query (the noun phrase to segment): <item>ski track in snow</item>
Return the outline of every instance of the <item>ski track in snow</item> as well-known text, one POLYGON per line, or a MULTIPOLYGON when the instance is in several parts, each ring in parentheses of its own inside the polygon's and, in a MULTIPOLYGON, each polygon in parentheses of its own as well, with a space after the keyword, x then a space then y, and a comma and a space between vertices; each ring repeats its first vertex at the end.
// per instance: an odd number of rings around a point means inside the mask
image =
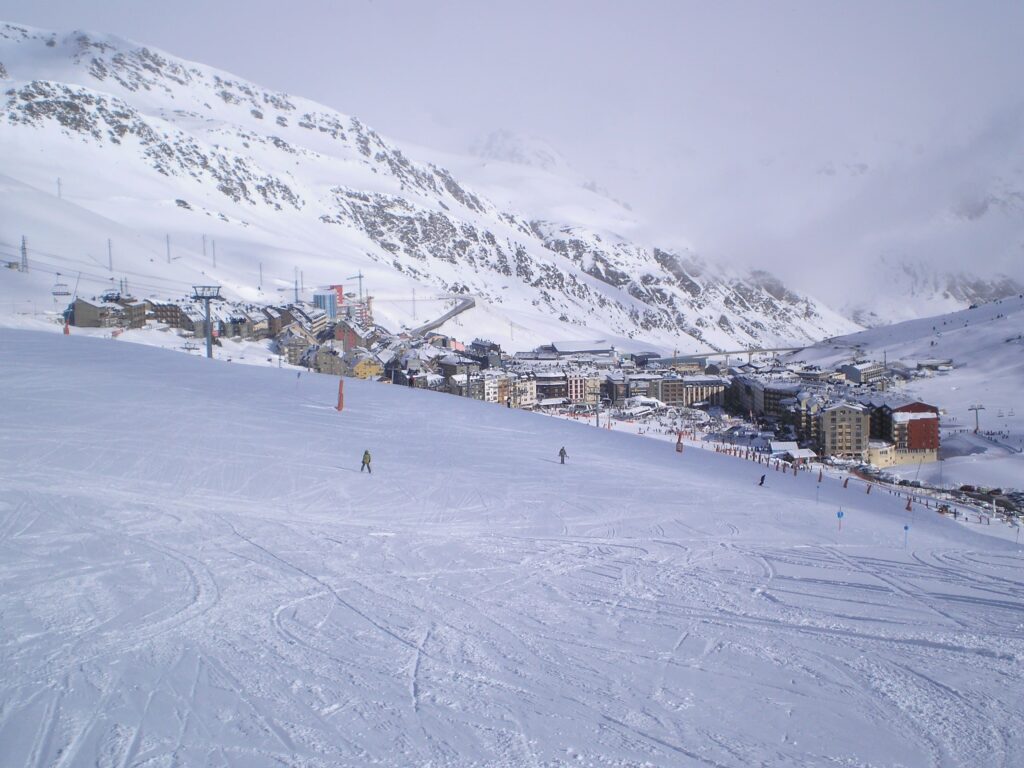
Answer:
POLYGON ((753 487, 759 470, 734 458, 647 441, 426 393, 353 382, 344 414, 305 408, 307 399, 330 401, 332 379, 312 377, 297 394, 293 379, 163 353, 0 330, 0 383, 9 403, 0 426, 0 733, 5 764, 33 766, 279 765, 594 766, 694 765, 1013 766, 1024 762, 1019 720, 1024 708, 1024 556, 1014 545, 919 512, 903 550, 904 511, 896 496, 856 496, 827 479, 816 504, 814 477, 778 477, 771 489, 753 487), (338 470, 367 446, 374 454, 373 476, 338 470), (566 466, 544 462, 564 443, 572 457, 566 466), (842 532, 836 530, 835 508, 848 509, 842 532))

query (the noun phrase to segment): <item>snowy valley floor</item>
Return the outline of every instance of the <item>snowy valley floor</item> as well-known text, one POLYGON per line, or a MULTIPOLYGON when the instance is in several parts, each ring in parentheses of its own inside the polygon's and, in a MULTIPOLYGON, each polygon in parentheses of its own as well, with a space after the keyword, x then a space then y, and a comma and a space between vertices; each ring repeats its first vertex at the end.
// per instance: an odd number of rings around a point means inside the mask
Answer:
POLYGON ((817 501, 815 476, 769 473, 767 487, 757 488, 760 467, 706 451, 675 452, 670 444, 442 395, 348 380, 344 413, 333 410, 338 379, 216 362, 104 340, 0 329, 0 750, 4 766, 554 766, 1012 766, 1024 763, 1024 553, 1011 541, 983 535, 883 493, 866 496, 826 478, 817 501), (373 476, 358 473, 362 450, 373 452, 373 476), (569 464, 556 463, 563 444, 569 464))

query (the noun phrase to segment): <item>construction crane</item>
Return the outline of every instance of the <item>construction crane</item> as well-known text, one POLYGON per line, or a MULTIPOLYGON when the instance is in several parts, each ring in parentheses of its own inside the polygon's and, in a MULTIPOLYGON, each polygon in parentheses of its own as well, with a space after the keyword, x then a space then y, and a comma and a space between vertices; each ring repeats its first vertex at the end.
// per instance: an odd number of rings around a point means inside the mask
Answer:
POLYGON ((356 275, 350 276, 344 279, 348 280, 357 279, 358 281, 358 292, 359 300, 362 301, 363 299, 363 295, 362 282, 364 277, 362 274, 361 270, 359 270, 356 275))

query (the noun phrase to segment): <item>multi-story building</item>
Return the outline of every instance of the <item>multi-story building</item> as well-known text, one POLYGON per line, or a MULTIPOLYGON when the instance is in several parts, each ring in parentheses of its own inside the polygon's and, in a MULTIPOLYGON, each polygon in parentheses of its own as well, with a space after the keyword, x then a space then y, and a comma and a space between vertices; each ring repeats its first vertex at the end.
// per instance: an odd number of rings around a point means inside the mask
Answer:
POLYGON ((108 301, 91 301, 77 297, 73 303, 73 309, 74 325, 82 327, 118 327, 126 325, 124 308, 119 304, 108 301))
POLYGON ((365 349, 355 349, 345 353, 342 357, 343 375, 351 376, 362 379, 378 379, 383 373, 383 366, 378 358, 365 349))
MULTIPOLYGON (((938 434, 938 407, 919 401, 900 401, 880 401, 875 404, 872 411, 872 437, 897 442, 894 432, 894 417, 898 414, 932 414, 935 418, 933 424, 935 428, 934 441, 937 448, 938 434)), ((916 447, 933 447, 929 444, 923 444, 916 447)))
POLYGON ((938 457, 939 441, 939 423, 938 414, 926 411, 922 412, 897 411, 892 414, 892 424, 891 441, 895 446, 897 454, 897 463, 911 463, 936 461, 938 457))
POLYGON ((316 338, 299 322, 294 322, 283 329, 278 339, 279 348, 287 355, 288 362, 293 365, 298 365, 302 363, 308 349, 316 345, 316 338))
POLYGON ((458 354, 449 354, 441 358, 438 363, 441 372, 447 379, 464 378, 468 374, 478 373, 480 368, 479 363, 472 359, 458 354))
POLYGON ((710 376, 666 376, 659 381, 654 396, 659 400, 667 405, 675 407, 689 407, 699 403, 710 405, 723 405, 725 396, 726 381, 718 377, 710 376))
POLYGON ((475 339, 472 343, 465 347, 463 354, 476 360, 481 365, 481 369, 496 368, 501 367, 501 349, 499 345, 487 340, 479 339, 475 339))
POLYGON ((327 313, 319 308, 306 304, 297 304, 289 306, 289 310, 296 321, 300 322, 313 336, 318 336, 326 329, 328 320, 327 313))
POLYGON ((144 327, 146 322, 147 301, 141 300, 137 300, 128 296, 121 296, 113 301, 123 307, 123 318, 126 327, 135 329, 144 327))
POLYGON ((628 395, 628 384, 625 375, 620 371, 610 371, 605 376, 602 391, 602 398, 614 404, 623 401, 628 395))
POLYGON ((332 289, 327 291, 318 291, 313 294, 313 298, 314 306, 326 313, 328 320, 333 320, 337 317, 338 311, 338 293, 332 289))
POLYGON ((795 381, 782 379, 763 379, 753 375, 741 375, 734 378, 727 396, 730 405, 739 412, 755 417, 763 417, 782 420, 786 409, 783 402, 796 396, 801 388, 801 384, 795 381))
POLYGON ((857 384, 868 384, 883 378, 885 373, 885 369, 882 363, 875 361, 864 362, 851 364, 841 366, 839 370, 843 373, 850 382, 857 384))
POLYGON ((565 372, 561 370, 541 370, 534 373, 536 385, 536 396, 537 400, 563 399, 568 398, 568 391, 567 378, 565 372))
POLYGON ((448 392, 454 395, 479 400, 484 400, 484 378, 479 372, 466 375, 451 377, 448 381, 448 392))
POLYGON ((518 374, 512 384, 510 393, 512 407, 526 409, 532 409, 536 407, 537 399, 537 392, 535 376, 531 373, 518 374))
POLYGON ((342 358, 337 349, 334 348, 333 344, 325 344, 319 346, 316 352, 315 359, 315 369, 321 373, 340 376, 344 374, 344 366, 342 358))
POLYGON ((660 374, 631 372, 626 375, 627 393, 627 397, 657 397, 658 387, 663 377, 660 374))
POLYGON ((221 331, 225 337, 240 337, 244 339, 254 338, 253 325, 252 320, 248 313, 242 307, 234 306, 227 306, 222 314, 221 327, 221 331))
POLYGON ((269 322, 267 316, 263 313, 259 307, 248 306, 244 311, 249 318, 252 331, 252 335, 254 339, 264 339, 269 337, 269 322))
POLYGON ((179 328, 183 327, 183 315, 182 306, 176 302, 170 301, 161 302, 155 301, 149 301, 150 307, 156 322, 167 325, 173 328, 179 328))
POLYGON ((845 402, 840 402, 824 408, 819 415, 819 439, 821 455, 860 460, 866 460, 870 439, 870 416, 867 408, 863 405, 845 402))
POLYGON ((937 460, 940 441, 938 407, 919 401, 909 401, 882 395, 875 395, 861 401, 871 411, 871 437, 873 442, 872 463, 878 466, 886 466, 933 461, 937 460))
POLYGON ((601 377, 593 373, 569 370, 566 374, 567 397, 571 402, 576 403, 596 404, 600 400, 601 382, 601 377))
POLYGON ((765 384, 763 392, 763 410, 762 415, 770 419, 782 420, 786 409, 783 402, 798 395, 802 387, 800 383, 792 381, 770 381, 765 384))
POLYGON ((497 400, 498 404, 505 405, 511 408, 514 391, 515 381, 513 376, 505 374, 497 377, 497 400))
POLYGON ((580 354, 610 356, 615 354, 615 347, 606 340, 595 340, 560 341, 538 348, 544 351, 552 351, 559 357, 568 357, 580 354))
MULTIPOLYGON (((181 307, 181 328, 187 331, 191 331, 195 336, 205 336, 206 330, 206 324, 205 313, 200 308, 193 304, 186 304, 181 307)), ((211 324, 216 331, 217 324, 214 320, 211 324)))
POLYGON ((483 399, 487 402, 505 405, 507 397, 507 375, 503 373, 492 370, 483 371, 483 399), (501 398, 501 390, 505 389, 506 399, 501 398))
POLYGON ((365 327, 369 327, 374 325, 372 306, 373 297, 366 296, 360 299, 354 299, 347 301, 343 305, 338 308, 338 315, 354 321, 358 324, 365 327))
POLYGON ((816 366, 805 368, 795 371, 795 375, 802 381, 810 383, 825 383, 833 381, 837 376, 836 372, 828 369, 822 369, 816 366))
POLYGON ((335 326, 334 331, 335 339, 342 342, 343 350, 347 352, 358 347, 365 347, 369 345, 371 337, 371 332, 351 320, 341 319, 335 326))
POLYGON ((264 307, 260 309, 267 318, 267 322, 268 326, 267 330, 268 334, 271 338, 275 338, 282 333, 285 327, 294 322, 293 316, 287 309, 280 307, 264 307))
POLYGON ((819 433, 819 414, 826 404, 824 397, 816 392, 802 389, 796 396, 788 400, 783 401, 784 411, 782 423, 791 426, 800 444, 816 446, 820 444, 819 433))
POLYGON ((283 345, 288 362, 292 365, 300 365, 304 355, 311 345, 302 335, 289 335, 283 345))
POLYGON ((704 374, 706 369, 706 360, 702 359, 684 359, 674 358, 663 363, 666 367, 678 374, 686 376, 704 374))

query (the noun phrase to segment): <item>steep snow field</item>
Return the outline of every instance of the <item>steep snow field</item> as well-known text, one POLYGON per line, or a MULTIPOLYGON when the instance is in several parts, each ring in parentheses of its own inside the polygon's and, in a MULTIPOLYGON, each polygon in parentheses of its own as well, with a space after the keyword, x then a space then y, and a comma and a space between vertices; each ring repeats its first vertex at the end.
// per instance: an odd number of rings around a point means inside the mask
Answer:
POLYGON ((337 378, 222 363, 94 338, 0 329, 0 617, 0 739, 5 765, 126 766, 188 765, 649 766, 681 765, 1014 766, 1024 761, 1019 721, 1024 709, 1024 556, 1011 535, 989 536, 888 495, 771 471, 763 489, 758 465, 690 447, 680 455, 668 444, 437 394, 347 379, 345 412, 334 411, 337 378), (373 452, 373 476, 357 472, 363 449, 373 452), (560 467, 555 454, 564 444, 570 459, 560 467))

